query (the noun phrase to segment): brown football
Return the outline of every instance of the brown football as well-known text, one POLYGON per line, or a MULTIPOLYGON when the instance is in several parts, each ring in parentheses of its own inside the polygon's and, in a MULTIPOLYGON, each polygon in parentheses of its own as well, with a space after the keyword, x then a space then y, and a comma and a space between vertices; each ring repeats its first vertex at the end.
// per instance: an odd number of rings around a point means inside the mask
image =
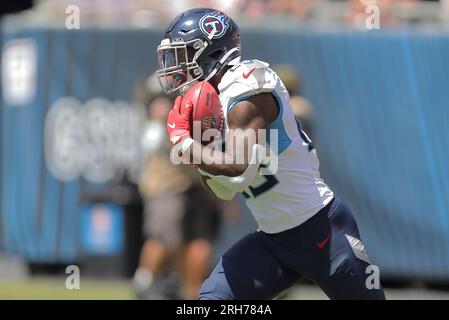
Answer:
POLYGON ((181 103, 181 108, 185 107, 187 102, 191 101, 193 105, 191 131, 193 139, 198 141, 205 145, 209 144, 213 139, 212 135, 216 135, 216 133, 221 132, 223 125, 223 113, 221 104, 217 93, 213 86, 206 81, 201 81, 189 88, 187 92, 183 95, 181 103), (214 130, 210 130, 204 134, 207 129, 216 129, 214 130))

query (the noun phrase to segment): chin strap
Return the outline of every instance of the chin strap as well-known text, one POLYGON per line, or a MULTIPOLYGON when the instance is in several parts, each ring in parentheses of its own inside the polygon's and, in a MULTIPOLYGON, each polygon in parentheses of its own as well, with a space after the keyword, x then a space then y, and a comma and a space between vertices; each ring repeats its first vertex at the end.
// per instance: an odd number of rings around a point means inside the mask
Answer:
MULTIPOLYGON (((211 79, 219 70, 224 62, 235 52, 239 51, 239 47, 235 47, 230 50, 221 58, 217 64, 217 65, 213 70, 204 80, 205 81, 207 81, 211 79)), ((240 57, 237 57, 230 62, 234 63, 232 65, 236 64, 236 63, 240 62, 240 57)))

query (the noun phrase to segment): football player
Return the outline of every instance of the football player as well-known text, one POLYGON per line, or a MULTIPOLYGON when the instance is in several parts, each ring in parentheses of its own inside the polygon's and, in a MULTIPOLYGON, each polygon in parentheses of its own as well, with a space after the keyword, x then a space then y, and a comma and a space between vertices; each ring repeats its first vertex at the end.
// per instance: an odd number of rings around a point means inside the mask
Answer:
POLYGON ((385 299, 382 287, 366 285, 370 263, 361 239, 356 222, 348 206, 338 198, 320 176, 316 149, 295 118, 290 105, 288 93, 280 78, 270 69, 269 64, 255 59, 241 61, 239 29, 233 20, 223 12, 206 8, 187 10, 177 16, 168 26, 158 49, 158 77, 166 92, 182 92, 195 81, 207 81, 216 89, 222 105, 225 122, 225 150, 202 150, 206 147, 193 140, 190 125, 193 104, 178 97, 168 117, 167 128, 174 148, 192 161, 197 163, 198 172, 205 177, 205 183, 220 198, 229 200, 238 192, 242 193, 258 224, 258 230, 246 236, 231 247, 223 256, 200 290, 200 299, 269 299, 277 296, 304 276, 317 283, 330 299, 385 299), (271 129, 277 130, 276 171, 267 172, 270 163, 264 163, 257 155, 266 141, 258 141, 258 135, 248 135, 240 133, 252 130, 256 132, 271 129), (235 146, 240 144, 249 146, 242 157, 244 161, 232 161, 241 156, 235 146))

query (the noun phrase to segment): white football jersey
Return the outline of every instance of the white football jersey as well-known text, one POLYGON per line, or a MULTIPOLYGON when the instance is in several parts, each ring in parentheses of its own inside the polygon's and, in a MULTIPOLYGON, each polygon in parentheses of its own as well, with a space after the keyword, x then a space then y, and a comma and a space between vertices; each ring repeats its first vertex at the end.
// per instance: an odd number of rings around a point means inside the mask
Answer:
POLYGON ((331 201, 334 195, 330 188, 320 179, 319 162, 316 151, 311 141, 301 129, 293 114, 288 93, 280 78, 269 67, 267 63, 254 59, 243 61, 236 65, 225 73, 218 87, 226 125, 227 128, 227 114, 237 103, 259 93, 268 92, 274 96, 279 106, 279 112, 277 118, 270 124, 269 129, 278 129, 277 172, 272 175, 266 175, 258 174, 244 194, 247 204, 262 231, 269 233, 277 233, 297 226, 303 223, 314 215, 331 201))

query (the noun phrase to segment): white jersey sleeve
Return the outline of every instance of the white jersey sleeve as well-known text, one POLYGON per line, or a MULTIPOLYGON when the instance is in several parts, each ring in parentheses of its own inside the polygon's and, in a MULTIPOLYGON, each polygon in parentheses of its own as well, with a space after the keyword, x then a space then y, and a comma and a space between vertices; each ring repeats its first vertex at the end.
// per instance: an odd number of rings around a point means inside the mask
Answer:
POLYGON ((243 61, 227 71, 223 77, 218 87, 220 92, 220 101, 223 107, 223 111, 225 116, 226 124, 227 126, 227 114, 235 104, 254 95, 265 92, 271 92, 275 89, 277 80, 274 72, 269 68, 269 64, 255 59, 253 60, 247 60, 243 61))
POLYGON ((269 126, 269 130, 273 130, 278 134, 273 137, 267 132, 269 146, 276 150, 276 170, 271 170, 269 165, 263 165, 247 189, 242 193, 261 230, 268 233, 277 233, 302 224, 330 202, 334 196, 331 190, 320 177, 318 156, 312 143, 305 133, 301 130, 300 123, 296 120, 291 107, 289 95, 281 80, 274 71, 269 68, 269 64, 255 59, 243 61, 228 70, 222 78, 218 88, 220 92, 220 100, 222 105, 226 128, 228 128, 227 115, 237 103, 259 93, 271 93, 277 102, 278 108, 277 118, 269 126))

